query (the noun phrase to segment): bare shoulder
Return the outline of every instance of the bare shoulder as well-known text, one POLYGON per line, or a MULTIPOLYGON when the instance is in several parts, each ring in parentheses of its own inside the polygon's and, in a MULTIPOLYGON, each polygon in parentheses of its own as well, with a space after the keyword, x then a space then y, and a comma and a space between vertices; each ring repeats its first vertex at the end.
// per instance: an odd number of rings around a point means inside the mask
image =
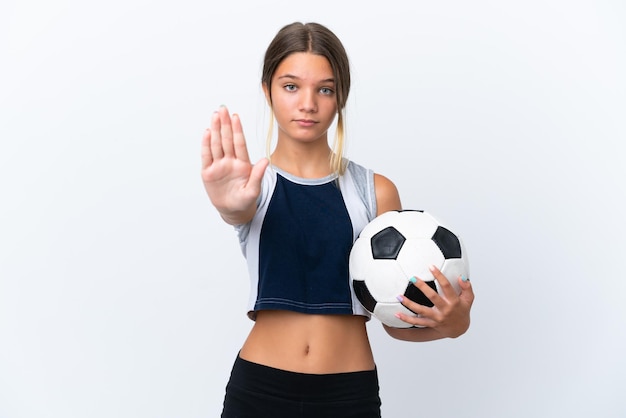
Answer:
POLYGON ((402 207, 398 190, 394 183, 391 180, 384 176, 376 173, 374 176, 374 182, 377 206, 377 215, 378 215, 391 210, 400 210, 402 207))

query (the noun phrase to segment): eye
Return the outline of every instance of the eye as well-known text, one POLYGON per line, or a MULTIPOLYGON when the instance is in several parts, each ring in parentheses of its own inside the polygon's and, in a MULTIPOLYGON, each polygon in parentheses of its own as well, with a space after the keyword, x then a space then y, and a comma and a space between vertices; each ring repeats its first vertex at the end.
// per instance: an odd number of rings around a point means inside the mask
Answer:
POLYGON ((293 84, 285 84, 283 88, 287 91, 295 91, 297 87, 293 84))
POLYGON ((334 94, 334 90, 328 87, 323 87, 320 89, 320 93, 322 93, 324 95, 330 95, 334 94))

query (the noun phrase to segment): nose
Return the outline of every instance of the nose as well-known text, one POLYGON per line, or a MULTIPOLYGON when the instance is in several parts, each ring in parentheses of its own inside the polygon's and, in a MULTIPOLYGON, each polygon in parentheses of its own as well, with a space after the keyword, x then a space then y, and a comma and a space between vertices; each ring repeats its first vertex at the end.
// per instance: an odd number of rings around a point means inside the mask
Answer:
POLYGON ((317 112, 317 98, 315 90, 310 90, 301 90, 301 93, 299 106, 299 110, 306 113, 313 113, 317 112))

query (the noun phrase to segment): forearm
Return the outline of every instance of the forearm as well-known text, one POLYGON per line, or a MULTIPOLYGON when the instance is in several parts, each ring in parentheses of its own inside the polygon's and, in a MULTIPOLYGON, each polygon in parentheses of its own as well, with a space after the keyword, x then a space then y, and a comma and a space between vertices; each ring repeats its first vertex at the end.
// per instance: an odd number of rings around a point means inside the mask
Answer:
POLYGON ((395 328, 384 325, 383 326, 386 332, 393 338, 404 341, 417 342, 426 342, 446 338, 457 338, 466 332, 469 327, 469 321, 467 325, 460 328, 453 334, 449 335, 445 335, 433 328, 426 327, 420 328, 395 328))
POLYGON ((399 340, 413 342, 423 342, 432 341, 444 338, 444 336, 435 330, 431 328, 396 328, 390 327, 383 325, 387 333, 392 337, 399 340))

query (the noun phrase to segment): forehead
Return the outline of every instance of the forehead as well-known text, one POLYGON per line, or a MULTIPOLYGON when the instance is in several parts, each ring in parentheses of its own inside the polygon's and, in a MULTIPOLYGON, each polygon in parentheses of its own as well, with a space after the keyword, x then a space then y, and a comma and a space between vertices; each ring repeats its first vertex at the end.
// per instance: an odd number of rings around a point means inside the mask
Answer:
POLYGON ((272 78, 276 80, 283 77, 296 78, 307 81, 316 82, 327 80, 334 80, 332 68, 327 58, 323 56, 305 52, 300 53, 294 53, 285 58, 278 66, 272 78))

